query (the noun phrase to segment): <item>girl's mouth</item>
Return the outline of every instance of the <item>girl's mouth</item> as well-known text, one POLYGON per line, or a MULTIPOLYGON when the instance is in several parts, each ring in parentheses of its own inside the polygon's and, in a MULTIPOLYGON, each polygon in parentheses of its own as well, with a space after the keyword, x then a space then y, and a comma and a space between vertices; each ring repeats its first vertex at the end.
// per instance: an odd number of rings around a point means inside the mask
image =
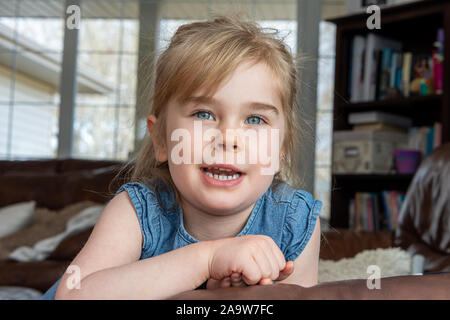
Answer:
POLYGON ((219 167, 210 167, 208 168, 201 168, 206 175, 212 178, 219 180, 233 180, 239 178, 242 174, 241 172, 237 172, 230 169, 227 169, 219 167))
POLYGON ((231 166, 222 166, 224 165, 216 166, 212 165, 207 167, 201 167, 200 169, 207 183, 217 186, 233 186, 241 182, 243 177, 245 174, 237 169, 231 166))

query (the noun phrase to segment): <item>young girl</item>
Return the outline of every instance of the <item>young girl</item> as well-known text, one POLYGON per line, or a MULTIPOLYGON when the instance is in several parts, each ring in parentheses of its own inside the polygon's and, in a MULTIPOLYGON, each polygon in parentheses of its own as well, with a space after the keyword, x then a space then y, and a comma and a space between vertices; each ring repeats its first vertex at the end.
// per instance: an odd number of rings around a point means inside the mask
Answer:
POLYGON ((298 189, 297 158, 301 152, 299 123, 302 119, 297 101, 297 64, 283 43, 253 23, 231 16, 218 16, 213 21, 197 22, 181 26, 174 35, 169 46, 158 59, 147 123, 149 133, 134 164, 130 181, 120 187, 113 199, 107 204, 88 241, 59 281, 44 295, 44 299, 165 299, 182 292, 204 286, 208 289, 231 286, 254 285, 270 285, 279 282, 310 286, 317 285, 320 235, 318 214, 322 203, 314 199, 308 192, 298 189), (259 140, 246 143, 245 137, 256 137, 265 130, 276 133, 264 144, 259 140), (270 161, 247 161, 257 146, 259 154, 272 154, 270 161), (232 159, 238 152, 247 155, 244 162, 227 162, 217 155, 232 159), (181 131, 183 135, 183 144, 176 138, 181 131), (230 137, 227 130, 240 133, 230 137), (242 136, 254 131, 255 135, 242 136))

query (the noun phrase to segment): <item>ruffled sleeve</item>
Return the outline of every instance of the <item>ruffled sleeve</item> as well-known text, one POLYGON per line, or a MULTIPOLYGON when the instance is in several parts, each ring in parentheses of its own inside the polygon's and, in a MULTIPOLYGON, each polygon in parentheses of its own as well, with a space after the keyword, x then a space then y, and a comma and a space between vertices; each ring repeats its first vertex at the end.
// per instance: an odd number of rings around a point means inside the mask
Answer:
POLYGON ((287 261, 292 261, 296 259, 304 249, 310 239, 315 227, 320 210, 322 206, 322 202, 318 200, 314 200, 311 194, 303 190, 297 190, 294 194, 291 202, 287 210, 286 215, 282 238, 283 247, 282 250, 287 261))
POLYGON ((123 191, 127 192, 132 203, 136 211, 138 219, 140 224, 143 237, 142 253, 141 256, 151 256, 160 233, 160 225, 158 217, 157 218, 158 203, 157 199, 153 191, 143 184, 138 182, 133 182, 122 185, 117 191, 116 195, 123 191))

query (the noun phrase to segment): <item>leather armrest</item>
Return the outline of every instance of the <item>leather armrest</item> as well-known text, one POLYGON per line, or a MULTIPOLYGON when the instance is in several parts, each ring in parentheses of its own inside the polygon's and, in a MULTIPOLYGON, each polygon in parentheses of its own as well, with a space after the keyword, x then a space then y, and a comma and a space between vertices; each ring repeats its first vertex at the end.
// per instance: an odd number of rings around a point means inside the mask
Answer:
POLYGON ((0 261, 0 286, 16 286, 33 288, 43 292, 47 290, 62 276, 69 265, 71 261, 61 261, 43 260, 45 261, 27 262, 5 261, 0 261))
POLYGON ((241 288, 237 287, 222 288, 213 290, 198 290, 188 291, 177 295, 171 298, 173 300, 287 300, 291 299, 302 300, 322 300, 326 299, 349 300, 363 300, 367 299, 380 300, 406 300, 411 299, 415 300, 438 299, 450 299, 450 273, 443 273, 421 276, 401 276, 385 278, 380 279, 381 289, 367 289, 367 280, 363 279, 359 280, 350 280, 322 283, 312 287, 307 288, 296 285, 288 284, 279 284, 264 286, 250 286, 241 288))

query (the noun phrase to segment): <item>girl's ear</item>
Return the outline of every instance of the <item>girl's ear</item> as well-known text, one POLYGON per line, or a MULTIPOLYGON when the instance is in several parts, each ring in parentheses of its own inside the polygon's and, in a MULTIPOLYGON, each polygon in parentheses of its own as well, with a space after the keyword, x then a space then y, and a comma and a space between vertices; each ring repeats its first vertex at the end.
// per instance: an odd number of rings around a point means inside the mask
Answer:
POLYGON ((150 135, 152 136, 154 128, 156 124, 157 118, 152 114, 151 114, 147 116, 147 128, 150 135))
POLYGON ((281 170, 282 165, 286 158, 286 155, 282 148, 280 151, 278 162, 279 161, 278 165, 279 163, 278 169, 276 173, 279 173, 281 170))
POLYGON ((167 152, 164 141, 162 141, 159 135, 155 130, 157 119, 153 114, 150 114, 147 118, 147 128, 150 135, 151 136, 154 148, 156 160, 160 162, 164 162, 168 160, 167 152))

